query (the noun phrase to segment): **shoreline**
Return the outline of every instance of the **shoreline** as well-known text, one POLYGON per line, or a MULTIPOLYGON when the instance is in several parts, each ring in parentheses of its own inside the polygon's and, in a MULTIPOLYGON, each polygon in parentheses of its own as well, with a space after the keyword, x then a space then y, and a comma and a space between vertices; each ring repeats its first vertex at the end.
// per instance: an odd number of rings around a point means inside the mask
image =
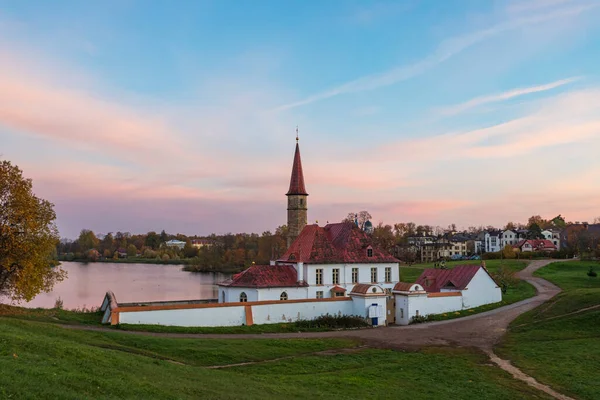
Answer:
POLYGON ((59 263, 68 262, 73 262, 87 264, 105 264, 109 263, 120 264, 135 264, 158 265, 165 265, 180 266, 182 270, 189 272, 199 272, 230 273, 238 273, 247 267, 238 267, 234 266, 230 267, 218 267, 202 266, 196 265, 186 262, 186 260, 169 260, 165 261, 161 260, 136 258, 122 259, 115 260, 113 259, 108 259, 92 261, 85 259, 70 259, 58 258, 59 263))

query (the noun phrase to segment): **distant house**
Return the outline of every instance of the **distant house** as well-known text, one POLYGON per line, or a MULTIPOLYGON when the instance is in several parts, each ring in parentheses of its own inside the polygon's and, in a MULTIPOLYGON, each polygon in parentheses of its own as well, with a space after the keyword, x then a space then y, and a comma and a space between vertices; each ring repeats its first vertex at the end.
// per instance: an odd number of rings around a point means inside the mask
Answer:
POLYGON ((165 243, 166 246, 171 247, 176 247, 179 249, 183 249, 186 243, 186 242, 178 240, 173 239, 166 242, 165 243))
POLYGON ((115 253, 117 254, 118 258, 127 258, 127 250, 123 248, 118 248, 115 253))
POLYGON ((492 230, 485 232, 484 239, 484 252, 499 252, 502 248, 502 231, 499 230, 495 231, 492 230))
POLYGON ((563 229, 560 234, 560 244, 562 248, 566 248, 570 247, 572 248, 576 247, 577 238, 580 234, 584 232, 594 239, 600 239, 600 224, 589 224, 585 222, 570 225, 563 229))
POLYGON ((549 240, 554 244, 557 249, 560 249, 560 231, 553 229, 547 229, 542 231, 542 235, 544 236, 544 239, 549 240))
POLYGON ((503 248, 507 245, 514 245, 519 241, 518 234, 516 231, 510 230, 506 230, 502 232, 501 239, 501 247, 503 248))
POLYGON ((535 240, 522 240, 515 244, 513 248, 522 252, 549 252, 556 251, 557 247, 549 240, 543 239, 535 240))
POLYGON ((213 246, 214 244, 214 242, 212 240, 208 239, 192 239, 191 242, 192 246, 196 248, 209 247, 213 246))

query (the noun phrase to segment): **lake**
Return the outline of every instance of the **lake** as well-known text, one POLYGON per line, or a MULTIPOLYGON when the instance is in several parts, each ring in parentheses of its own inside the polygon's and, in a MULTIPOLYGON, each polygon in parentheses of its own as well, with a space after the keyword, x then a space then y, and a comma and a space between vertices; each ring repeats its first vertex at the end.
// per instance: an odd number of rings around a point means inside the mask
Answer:
POLYGON ((180 265, 133 264, 119 263, 92 263, 62 262, 60 267, 68 272, 68 276, 63 282, 57 283, 51 293, 41 293, 30 302, 19 304, 25 307, 33 307, 52 308, 59 297, 62 299, 65 309, 100 306, 105 294, 109 290, 113 291, 118 302, 156 301, 202 299, 217 298, 218 294, 216 283, 229 278, 231 274, 213 273, 198 273, 183 271, 180 265))

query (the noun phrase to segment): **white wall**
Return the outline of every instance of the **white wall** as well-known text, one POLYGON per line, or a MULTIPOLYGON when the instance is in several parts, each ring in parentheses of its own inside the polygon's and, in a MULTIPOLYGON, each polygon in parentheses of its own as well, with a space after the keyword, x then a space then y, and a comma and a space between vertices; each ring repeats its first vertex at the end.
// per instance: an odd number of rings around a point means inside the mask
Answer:
POLYGON ((258 290, 249 288, 227 287, 220 287, 218 292, 219 296, 218 303, 231 302, 240 302, 240 296, 242 292, 246 293, 247 297, 247 301, 258 301, 259 299, 258 290), (223 293, 226 295, 223 298, 223 293))
POLYGON ((253 324, 264 324, 292 322, 302 319, 311 320, 323 315, 356 315, 352 299, 348 298, 340 301, 288 302, 284 301, 270 304, 256 304, 248 303, 243 305, 177 309, 171 309, 144 311, 126 311, 126 307, 122 307, 123 311, 119 312, 119 322, 129 324, 140 324, 205 327, 228 326, 240 326, 246 324, 246 307, 251 307, 253 324))
POLYGON ((285 288, 262 288, 258 289, 258 301, 275 300, 280 300, 282 292, 286 292, 288 296, 288 300, 299 300, 308 298, 308 287, 301 287, 285 288))
POLYGON ((428 297, 427 294, 410 295, 396 294, 395 293, 396 303, 396 324, 401 325, 408 325, 413 317, 417 315, 425 316, 431 314, 438 314, 457 311, 463 308, 462 300, 461 296, 435 297, 428 297))
POLYGON ((202 326, 206 327, 227 326, 240 326, 246 323, 244 306, 234 306, 232 307, 196 308, 146 311, 124 312, 119 312, 119 322, 129 324, 171 325, 176 326, 202 326))
POLYGON ((501 290, 483 268, 480 268, 473 278, 462 292, 463 306, 465 309, 477 307, 486 304, 495 303, 503 300, 501 290))
POLYGON ((353 315, 353 307, 351 299, 346 301, 324 302, 313 302, 293 303, 279 302, 275 304, 261 305, 252 306, 254 324, 263 324, 293 322, 299 320, 311 320, 326 314, 335 315, 353 315))

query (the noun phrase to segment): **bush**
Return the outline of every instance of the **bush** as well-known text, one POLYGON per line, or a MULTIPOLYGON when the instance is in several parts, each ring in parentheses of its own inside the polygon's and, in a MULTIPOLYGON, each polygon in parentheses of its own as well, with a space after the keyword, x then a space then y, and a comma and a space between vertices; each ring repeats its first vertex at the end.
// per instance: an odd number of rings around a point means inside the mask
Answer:
POLYGON ((492 273, 493 278, 500 287, 503 294, 505 294, 508 288, 514 286, 518 284, 519 280, 516 276, 515 271, 505 265, 501 265, 496 272, 492 273))
POLYGON ((54 309, 61 310, 62 310, 64 305, 63 301, 59 296, 55 301, 54 309))
POLYGON ((588 276, 592 278, 593 278, 597 277, 597 273, 595 272, 593 267, 591 266, 590 265, 589 271, 587 273, 588 276))
POLYGON ((351 315, 333 315, 327 314, 312 320, 299 320, 295 322, 295 327, 299 329, 320 328, 337 329, 360 328, 369 326, 368 321, 363 317, 351 315))
POLYGON ((410 321, 410 324, 422 323, 429 322, 434 320, 434 316, 433 314, 430 314, 426 315, 417 315, 412 317, 410 321))
POLYGON ((482 258, 484 260, 491 260, 500 259, 501 257, 501 253, 499 252, 490 252, 482 254, 482 258))

